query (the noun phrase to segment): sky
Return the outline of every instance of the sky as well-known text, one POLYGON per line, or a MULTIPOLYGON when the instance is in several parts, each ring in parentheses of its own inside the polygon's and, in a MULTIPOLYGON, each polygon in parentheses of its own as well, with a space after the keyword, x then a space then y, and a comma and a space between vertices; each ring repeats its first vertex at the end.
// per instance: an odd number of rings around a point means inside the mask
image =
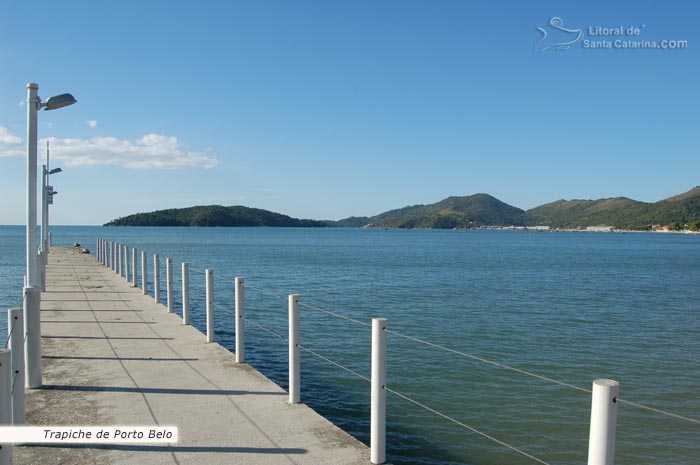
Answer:
POLYGON ((409 205, 432 203, 449 196, 487 193, 524 210, 559 199, 625 197, 654 202, 700 185, 700 75, 700 4, 693 1, 410 1, 211 1, 0 1, 0 224, 25 224, 27 83, 38 82, 41 99, 70 91, 79 103, 62 109, 38 113, 40 165, 50 141, 50 167, 64 170, 50 179, 57 193, 51 212, 52 224, 100 224, 131 213, 199 205, 246 205, 304 218, 329 219, 372 215, 409 205))

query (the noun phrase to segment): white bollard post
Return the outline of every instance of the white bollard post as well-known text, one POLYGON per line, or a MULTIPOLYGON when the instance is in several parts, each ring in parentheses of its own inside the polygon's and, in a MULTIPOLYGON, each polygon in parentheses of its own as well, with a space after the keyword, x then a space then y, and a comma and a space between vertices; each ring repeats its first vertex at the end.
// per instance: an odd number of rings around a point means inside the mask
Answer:
POLYGON ((290 294, 288 298, 289 326, 289 404, 296 404, 300 402, 300 350, 299 346, 300 330, 299 324, 300 324, 299 310, 300 294, 290 294))
POLYGON ((129 270, 130 270, 129 255, 129 250, 128 246, 124 246, 124 277, 125 281, 128 283, 130 279, 129 270))
POLYGON ((237 363, 245 363, 245 342, 244 299, 244 278, 240 277, 236 277, 235 280, 235 357, 237 363))
POLYGON ((40 295, 40 288, 28 286, 24 288, 25 295, 23 308, 24 328, 25 373, 25 386, 28 388, 39 388, 42 384, 41 347, 40 295))
POLYGON ((142 275, 142 291, 143 295, 147 295, 148 290, 147 279, 147 254, 145 250, 143 250, 141 254, 141 259, 142 271, 141 269, 142 275))
POLYGON ((189 304, 189 267, 187 263, 183 261, 182 266, 182 316, 184 325, 190 325, 189 304))
POLYGON ((10 308, 8 311, 8 322, 9 348, 11 352, 12 390, 12 424, 20 426, 25 424, 25 391, 24 389, 25 383, 24 348, 23 346, 24 340, 23 328, 24 330, 23 312, 22 308, 10 308))
POLYGON ((387 362, 386 358, 387 348, 387 339, 386 335, 387 319, 381 318, 372 318, 372 345, 371 370, 371 464, 383 464, 386 459, 386 372, 387 362))
MULTIPOLYGON (((0 349, 0 426, 12 426, 12 403, 11 392, 12 384, 11 351, 8 349, 0 349)), ((0 445, 0 465, 11 465, 13 454, 13 443, 4 443, 0 445)))
POLYGON ((172 259, 168 257, 166 260, 166 289, 167 305, 167 309, 168 313, 173 313, 173 286, 172 263, 172 259))
POLYGON ((131 280, 132 287, 137 287, 137 250, 136 248, 132 248, 132 282, 131 280))
POLYGON ((618 408, 617 399, 619 392, 619 382, 608 379, 598 379, 593 382, 592 395, 591 417, 588 458, 588 465, 614 465, 617 413, 618 408))
POLYGON ((209 269, 205 269, 206 281, 206 342, 214 342, 214 287, 213 270, 209 269))
POLYGON ((159 271, 159 256, 156 254, 154 254, 154 299, 156 303, 160 303, 160 292, 159 271))

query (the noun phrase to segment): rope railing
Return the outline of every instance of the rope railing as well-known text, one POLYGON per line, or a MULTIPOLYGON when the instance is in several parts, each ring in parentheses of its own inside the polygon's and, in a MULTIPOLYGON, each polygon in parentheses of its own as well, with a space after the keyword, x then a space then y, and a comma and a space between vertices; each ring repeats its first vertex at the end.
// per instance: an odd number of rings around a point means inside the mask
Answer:
POLYGON ((17 323, 18 319, 16 316, 15 318, 13 318, 12 324, 10 327, 4 347, 4 349, 7 349, 12 336, 14 330, 17 323))
POLYGON ((335 366, 355 376, 368 382, 371 382, 371 379, 361 374, 330 359, 309 348, 299 344, 297 346, 302 350, 323 360, 330 364, 335 366))
POLYGON ((364 326, 371 327, 371 324, 336 313, 319 307, 307 304, 308 303, 301 302, 299 306, 307 308, 333 316, 337 318, 345 320, 364 326))
POLYGON ((253 286, 250 285, 246 283, 244 287, 247 289, 250 289, 260 293, 266 296, 275 298, 286 302, 287 298, 278 294, 268 291, 264 289, 253 286))
MULTIPOLYGON (((241 313, 240 318, 247 323, 283 341, 290 342, 290 399, 292 392, 291 367, 293 350, 297 365, 295 369, 298 373, 298 352, 303 351, 355 377, 371 383, 371 379, 352 369, 347 367, 309 347, 301 345, 298 338, 298 316, 300 307, 324 314, 365 327, 372 327, 372 324, 317 305, 301 302, 298 294, 287 296, 245 282, 241 278, 240 285, 236 283, 236 311, 238 311, 238 291, 246 288, 262 295, 284 302, 290 302, 290 336, 288 337, 257 322, 241 313), (292 336, 292 301, 291 297, 295 297, 294 321, 296 335, 292 336)), ((411 342, 503 369, 570 389, 596 395, 596 391, 540 374, 436 343, 398 331, 381 328, 384 332, 411 342)), ((448 421, 498 444, 538 463, 549 465, 546 461, 527 453, 449 415, 439 411, 403 393, 387 387, 384 379, 378 392, 383 390, 448 421)), ((628 405, 699 425, 699 420, 621 398, 616 395, 613 401, 628 405)), ((218 273, 217 278, 233 281, 237 278, 231 278, 225 273, 218 273)), ((295 387, 296 400, 289 400, 292 404, 298 402, 298 387, 295 387)), ((190 270, 205 271, 199 267, 190 265, 190 270)), ((386 357, 386 348, 384 348, 384 357, 386 357)), ((298 375, 294 384, 298 384, 298 375)))
POLYGON ((451 417, 422 403, 388 387, 384 387, 387 391, 406 401, 422 408, 438 416, 494 442, 515 452, 544 465, 550 465, 549 463, 522 450, 496 438, 473 427, 451 417))

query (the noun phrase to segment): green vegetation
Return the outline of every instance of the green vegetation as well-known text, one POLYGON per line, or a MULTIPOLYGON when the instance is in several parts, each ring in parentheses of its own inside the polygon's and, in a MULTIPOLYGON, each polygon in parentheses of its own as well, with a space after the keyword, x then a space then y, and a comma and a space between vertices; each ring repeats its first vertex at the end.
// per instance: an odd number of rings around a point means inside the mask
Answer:
POLYGON ((652 204, 623 197, 595 200, 560 200, 531 209, 526 212, 486 194, 447 198, 437 203, 426 205, 415 205, 385 212, 372 217, 352 217, 337 221, 319 221, 294 218, 265 210, 239 206, 225 207, 216 205, 154 211, 149 213, 140 213, 110 221, 106 226, 222 226, 226 227, 247 226, 292 227, 355 227, 447 229, 462 228, 466 229, 485 226, 549 226, 553 228, 584 228, 588 226, 607 225, 618 229, 639 230, 650 230, 654 225, 668 226, 672 230, 700 230, 700 187, 696 187, 687 192, 652 204))
POLYGON ((471 196, 461 197, 450 197, 434 204, 410 206, 386 212, 370 218, 368 224, 373 227, 450 229, 457 228, 472 228, 480 226, 501 226, 524 225, 524 211, 504 203, 488 194, 476 194, 471 196))
POLYGON ((228 207, 213 205, 211 206, 201 206, 179 209, 169 209, 131 215, 117 219, 105 224, 105 226, 164 226, 227 227, 260 227, 264 226, 271 227, 326 227, 327 223, 319 221, 293 218, 288 216, 260 209, 237 206, 228 207))
POLYGON ((619 229, 640 230, 649 230, 654 225, 668 225, 676 230, 682 230, 687 225, 700 222, 700 187, 695 187, 686 193, 653 203, 640 202, 626 198, 615 198, 596 200, 561 200, 537 207, 530 210, 526 213, 525 221, 527 225, 545 225, 558 228, 570 228, 585 227, 591 225, 609 225, 619 229))

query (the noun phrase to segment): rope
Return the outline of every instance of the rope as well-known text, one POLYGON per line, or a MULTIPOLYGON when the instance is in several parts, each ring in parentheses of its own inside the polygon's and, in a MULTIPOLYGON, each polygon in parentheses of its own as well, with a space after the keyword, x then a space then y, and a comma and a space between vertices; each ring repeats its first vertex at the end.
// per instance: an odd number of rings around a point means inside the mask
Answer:
POLYGON ((262 325, 249 319, 246 317, 244 317, 244 321, 253 325, 264 331, 265 331, 274 336, 285 341, 288 339, 284 337, 274 331, 269 329, 262 325))
POLYGON ((536 374, 531 372, 513 367, 477 356, 469 354, 420 339, 387 329, 387 332, 409 340, 435 348, 488 364, 529 376, 557 384, 573 389, 591 394, 591 390, 586 389, 572 384, 560 381, 541 375, 536 374))
POLYGON ((486 438, 524 456, 544 465, 550 465, 549 463, 508 444, 489 435, 477 429, 451 417, 436 410, 392 389, 385 387, 387 391, 436 415, 486 438))
POLYGON ((274 293, 252 286, 248 284, 244 284, 245 289, 250 289, 261 293, 261 294, 276 298, 284 301, 287 302, 287 298, 284 297, 274 293))
MULTIPOLYGON (((557 380, 541 375, 513 367, 497 362, 456 350, 410 336, 391 330, 386 330, 387 332, 412 341, 445 351, 449 352, 478 361, 525 375, 560 385, 572 389, 585 392, 591 395, 592 391, 572 384, 557 380)), ((617 398, 621 402, 633 406, 665 415, 700 425, 700 421, 695 419, 641 404, 617 398)))
POLYGON ((13 320, 10 330, 8 334, 6 342, 4 346, 5 349, 7 349, 12 335, 18 319, 16 316, 13 320))
POLYGON ((617 400, 618 402, 626 404, 665 415, 697 424, 700 424, 700 421, 698 420, 680 415, 652 407, 625 400, 618 397, 617 400))
POLYGON ((327 310, 317 307, 301 302, 300 301, 300 306, 304 307, 320 312, 331 315, 338 318, 342 319, 364 326, 371 327, 371 324, 355 319, 327 310))
POLYGON ((15 389, 16 382, 19 374, 19 370, 15 370, 14 375, 14 377, 11 389, 11 394, 14 393, 15 389))
POLYGON ((371 382, 371 379, 358 373, 357 372, 338 363, 308 348, 301 345, 302 344, 296 344, 300 349, 309 353, 337 367, 351 374, 368 382, 371 382))

